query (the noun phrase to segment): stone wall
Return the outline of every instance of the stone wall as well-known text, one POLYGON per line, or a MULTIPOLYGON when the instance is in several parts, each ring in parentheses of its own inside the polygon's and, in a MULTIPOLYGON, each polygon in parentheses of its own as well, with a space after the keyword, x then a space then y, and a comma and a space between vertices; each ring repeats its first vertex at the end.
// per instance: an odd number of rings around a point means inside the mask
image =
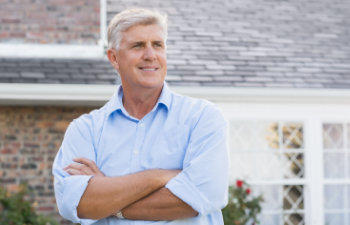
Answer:
POLYGON ((72 1, 68 0, 0 0, 0 43, 29 43, 52 44, 96 44, 100 37, 100 8, 99 1, 93 0, 76 0, 72 1))
POLYGON ((27 182, 31 191, 31 198, 33 202, 37 202, 36 208, 39 213, 52 216, 61 221, 61 224, 70 224, 63 220, 58 214, 54 196, 53 183, 53 177, 51 171, 53 161, 64 135, 66 128, 73 119, 84 113, 91 111, 91 107, 16 107, 0 106, 0 186, 4 186, 11 191, 17 191, 21 182, 27 182))

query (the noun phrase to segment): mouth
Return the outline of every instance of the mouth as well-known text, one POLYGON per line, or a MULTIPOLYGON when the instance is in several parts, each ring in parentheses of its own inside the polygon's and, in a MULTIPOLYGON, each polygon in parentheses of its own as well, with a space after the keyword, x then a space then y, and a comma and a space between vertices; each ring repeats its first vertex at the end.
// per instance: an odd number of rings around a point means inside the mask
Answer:
POLYGON ((159 69, 156 67, 139 67, 140 70, 145 71, 156 71, 159 69))

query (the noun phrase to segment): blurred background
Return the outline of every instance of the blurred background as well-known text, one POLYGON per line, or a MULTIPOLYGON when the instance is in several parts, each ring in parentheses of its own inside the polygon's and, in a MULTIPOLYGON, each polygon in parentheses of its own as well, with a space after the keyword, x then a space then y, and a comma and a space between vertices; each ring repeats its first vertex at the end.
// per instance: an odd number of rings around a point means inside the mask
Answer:
POLYGON ((109 21, 115 14, 127 8, 140 7, 155 9, 168 14, 169 26, 169 35, 167 43, 168 71, 166 79, 171 89, 183 94, 210 100, 219 105, 230 124, 229 140, 231 163, 231 183, 235 185, 236 179, 242 179, 251 185, 252 195, 263 195, 262 212, 258 217, 262 225, 350 225, 350 2, 346 0, 321 0, 315 1, 293 0, 152 0, 148 1, 134 0, 0 0, 0 186, 12 191, 18 191, 20 183, 27 182, 34 206, 39 213, 54 217, 62 224, 71 224, 58 216, 54 196, 51 171, 52 163, 70 120, 101 106, 109 99, 120 80, 106 58, 106 28, 109 21))

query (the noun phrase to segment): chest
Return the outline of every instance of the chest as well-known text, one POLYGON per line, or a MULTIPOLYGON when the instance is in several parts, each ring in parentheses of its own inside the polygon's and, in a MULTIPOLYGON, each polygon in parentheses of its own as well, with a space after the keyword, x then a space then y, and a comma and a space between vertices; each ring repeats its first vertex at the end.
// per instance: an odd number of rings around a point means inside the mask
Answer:
POLYGON ((165 120, 154 121, 114 121, 107 123, 102 130, 100 139, 96 150, 97 154, 97 164, 104 174, 108 176, 119 176, 149 169, 182 169, 188 143, 190 132, 188 126, 165 120))

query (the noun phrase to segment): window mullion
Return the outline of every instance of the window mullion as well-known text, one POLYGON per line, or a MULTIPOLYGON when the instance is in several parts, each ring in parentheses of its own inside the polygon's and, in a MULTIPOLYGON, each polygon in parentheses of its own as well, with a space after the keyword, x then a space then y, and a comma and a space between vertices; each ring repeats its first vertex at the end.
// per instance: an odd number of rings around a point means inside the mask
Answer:
POLYGON ((308 119, 305 123, 305 157, 306 163, 305 163, 307 186, 305 194, 306 200, 307 205, 306 206, 308 210, 305 211, 309 213, 308 218, 307 224, 324 224, 324 207, 323 184, 324 186, 323 177, 323 168, 322 135, 322 123, 319 118, 312 117, 308 119))

